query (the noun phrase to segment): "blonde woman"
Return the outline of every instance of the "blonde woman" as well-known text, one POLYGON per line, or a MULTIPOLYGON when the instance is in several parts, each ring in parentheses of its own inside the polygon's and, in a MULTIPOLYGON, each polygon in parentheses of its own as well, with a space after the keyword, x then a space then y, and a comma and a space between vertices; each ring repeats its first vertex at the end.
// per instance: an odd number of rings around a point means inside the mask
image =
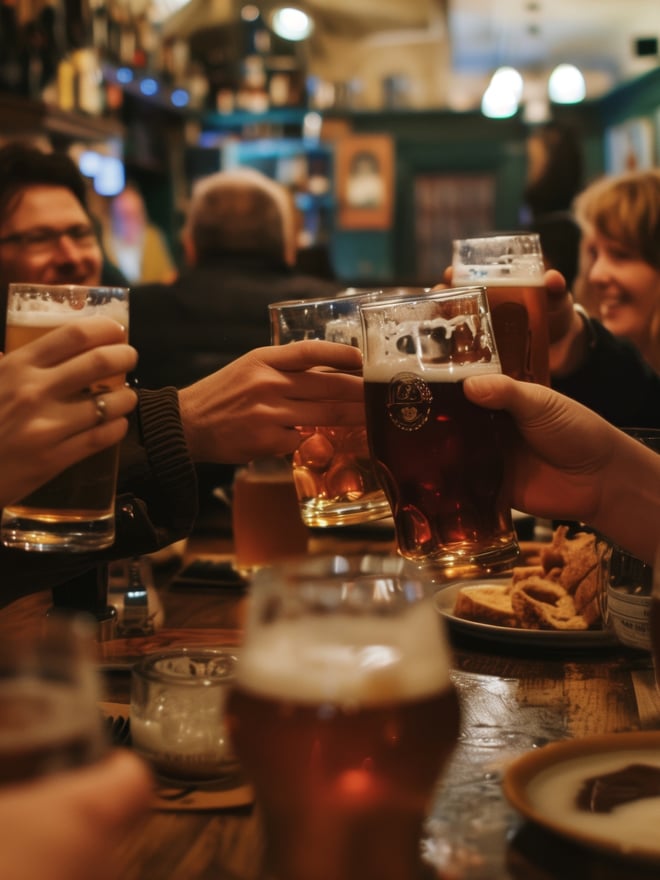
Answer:
POLYGON ((583 231, 580 273, 575 287, 578 299, 590 314, 598 318, 613 335, 626 339, 633 343, 656 372, 660 372, 660 171, 648 169, 600 179, 585 189, 577 198, 574 205, 576 217, 583 231))

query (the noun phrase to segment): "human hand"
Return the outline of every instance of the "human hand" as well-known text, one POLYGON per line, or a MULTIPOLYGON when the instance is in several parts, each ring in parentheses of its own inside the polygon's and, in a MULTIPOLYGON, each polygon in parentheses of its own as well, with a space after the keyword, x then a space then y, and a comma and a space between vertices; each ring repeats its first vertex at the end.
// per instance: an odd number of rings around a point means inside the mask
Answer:
POLYGON ((127 431, 126 415, 134 408, 137 398, 133 391, 125 387, 103 393, 105 420, 99 423, 96 398, 86 390, 93 384, 133 369, 137 361, 137 352, 124 342, 124 331, 115 321, 100 317, 83 319, 58 328, 0 358, 0 460, 12 463, 0 472, 0 507, 24 496, 75 462, 121 440, 127 431))
POLYGON ((515 508, 540 517, 583 521, 593 526, 640 558, 652 564, 658 540, 657 523, 660 519, 660 455, 625 434, 584 406, 546 387, 532 383, 518 382, 502 374, 481 374, 464 380, 465 395, 475 403, 490 409, 504 409, 512 415, 517 429, 517 437, 511 449, 509 481, 511 503, 515 508))
POLYGON ((117 851, 142 814, 146 813, 151 799, 153 785, 150 773, 142 760, 126 750, 116 750, 106 758, 90 766, 47 776, 28 782, 5 787, 0 790, 0 877, 16 880, 34 880, 41 877, 50 880, 116 880, 120 873, 116 860, 117 851))
POLYGON ((237 359, 215 373, 180 391, 179 398, 183 426, 191 457, 198 462, 239 463, 266 456, 290 453, 298 447, 299 437, 295 425, 364 425, 363 381, 356 373, 362 369, 361 351, 351 346, 319 340, 308 340, 284 345, 258 348, 237 359))

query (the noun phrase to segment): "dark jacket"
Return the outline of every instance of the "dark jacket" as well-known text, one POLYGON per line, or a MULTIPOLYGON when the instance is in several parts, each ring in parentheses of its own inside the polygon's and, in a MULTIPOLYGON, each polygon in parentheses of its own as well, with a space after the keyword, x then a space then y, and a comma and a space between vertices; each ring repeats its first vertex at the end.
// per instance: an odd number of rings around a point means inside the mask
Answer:
POLYGON ((27 552, 0 547, 0 607, 20 596, 53 587, 107 559, 119 559, 156 550, 189 534, 197 514, 197 487, 195 469, 187 450, 180 417, 177 392, 172 387, 156 391, 140 391, 137 409, 130 419, 129 433, 122 443, 116 509, 116 541, 110 549, 94 554, 64 554, 27 552))
POLYGON ((177 281, 169 285, 157 284, 138 286, 131 290, 130 311, 130 341, 138 349, 139 359, 136 376, 142 387, 155 388, 167 385, 183 387, 213 372, 250 350, 270 343, 268 304, 282 300, 334 296, 342 284, 295 273, 286 266, 256 255, 233 255, 227 254, 212 262, 184 270, 177 281))
POLYGON ((609 333, 597 320, 589 319, 591 342, 588 356, 584 364, 570 376, 552 381, 552 386, 558 391, 582 403, 598 413, 613 424, 621 428, 646 427, 660 428, 660 376, 644 360, 634 345, 609 333))

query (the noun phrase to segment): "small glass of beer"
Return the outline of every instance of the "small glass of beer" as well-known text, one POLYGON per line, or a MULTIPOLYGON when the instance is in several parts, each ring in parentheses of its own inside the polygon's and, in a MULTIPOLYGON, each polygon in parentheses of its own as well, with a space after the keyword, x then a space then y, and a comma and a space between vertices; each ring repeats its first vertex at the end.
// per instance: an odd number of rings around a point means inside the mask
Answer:
MULTIPOLYGON (((114 505, 118 460, 118 444, 92 455, 71 466, 25 498, 5 508, 2 515, 2 539, 5 546, 26 550, 60 552, 88 552, 110 546, 114 540, 114 505)), ((10 284, 8 300, 5 351, 10 352, 58 327, 85 317, 103 315, 111 318, 124 327, 128 336, 128 288, 60 285, 10 284)), ((118 388, 125 382, 125 374, 108 377, 89 389, 90 396, 118 388)))
POLYGON ((493 327, 503 372, 517 379, 550 385, 548 318, 547 296, 544 281, 545 270, 539 236, 534 233, 522 234, 496 234, 475 238, 455 240, 453 244, 452 281, 454 285, 477 284, 486 286, 493 327))
POLYGON ((36 638, 3 634, 0 643, 0 785, 15 783, 90 763, 100 758, 109 747, 98 705, 102 693, 93 652, 94 644, 93 629, 89 621, 80 617, 53 615, 46 619, 43 632, 36 638))
POLYGON ((520 557, 509 505, 503 491, 505 456, 509 418, 505 413, 486 410, 468 401, 463 392, 463 379, 479 373, 501 372, 484 288, 431 291, 419 299, 409 298, 360 304, 364 333, 364 368, 367 433, 373 462, 392 509, 399 551, 404 557, 462 573, 482 574, 509 568, 520 557))
POLYGON ((459 705, 450 677, 450 654, 441 618, 434 611, 418 569, 397 555, 309 557, 260 571, 255 575, 245 635, 227 704, 228 728, 243 770, 254 788, 266 838, 264 875, 275 880, 414 880, 426 876, 420 853, 423 825, 438 778, 458 739, 459 705))
MULTIPOLYGON (((387 500, 380 487, 371 464, 364 427, 298 426, 301 442, 292 457, 293 473, 303 521, 309 526, 335 526, 370 521, 389 517, 391 513, 387 500)), ((358 304, 367 293, 363 291, 356 294, 330 299, 292 300, 269 305, 272 343, 278 345, 306 339, 323 339, 361 347, 362 335, 358 304)))

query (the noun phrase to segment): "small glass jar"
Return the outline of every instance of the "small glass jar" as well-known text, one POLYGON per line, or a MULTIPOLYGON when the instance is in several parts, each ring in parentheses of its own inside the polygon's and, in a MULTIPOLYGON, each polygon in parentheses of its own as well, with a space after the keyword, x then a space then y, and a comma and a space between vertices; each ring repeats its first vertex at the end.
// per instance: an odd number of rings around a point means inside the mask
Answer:
POLYGON ((225 723, 225 701, 235 673, 236 655, 232 649, 211 649, 190 647, 167 650, 146 656, 133 668, 131 684, 131 733, 134 748, 150 762, 157 774, 169 780, 186 783, 217 782, 231 777, 238 771, 238 763, 230 743, 225 723))

